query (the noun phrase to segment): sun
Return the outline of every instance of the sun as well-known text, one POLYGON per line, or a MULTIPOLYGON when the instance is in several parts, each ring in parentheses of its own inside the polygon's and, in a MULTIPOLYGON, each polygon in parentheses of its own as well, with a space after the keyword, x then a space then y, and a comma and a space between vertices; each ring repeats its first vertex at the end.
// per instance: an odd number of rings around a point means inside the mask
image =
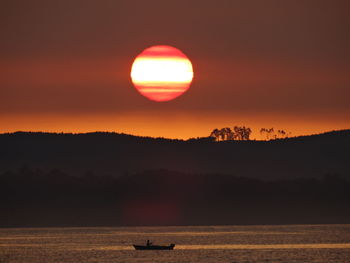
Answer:
POLYGON ((178 49, 167 45, 156 45, 158 46, 153 46, 146 49, 136 57, 133 63, 131 71, 131 78, 134 85, 139 92, 148 99, 159 102, 172 100, 178 97, 188 90, 193 78, 193 70, 192 63, 185 54, 178 49))

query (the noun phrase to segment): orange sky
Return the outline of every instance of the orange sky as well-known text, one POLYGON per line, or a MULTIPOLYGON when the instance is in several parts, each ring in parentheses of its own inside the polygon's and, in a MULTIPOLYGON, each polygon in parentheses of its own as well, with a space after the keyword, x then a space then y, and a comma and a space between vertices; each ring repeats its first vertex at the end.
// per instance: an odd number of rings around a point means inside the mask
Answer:
POLYGON ((34 115, 30 114, 12 115, 0 115, 0 119, 1 123, 6 123, 8 128, 3 128, 1 132, 24 131, 74 132, 72 133, 103 131, 114 131, 143 136, 161 137, 187 139, 193 137, 201 137, 208 136, 215 127, 232 127, 235 125, 244 125, 253 128, 252 139, 265 139, 258 133, 262 127, 280 129, 284 129, 293 136, 319 133, 324 131, 345 129, 349 128, 348 122, 344 120, 344 116, 339 116, 339 119, 334 119, 326 121, 318 115, 308 116, 285 116, 282 118, 276 118, 275 114, 267 115, 229 115, 224 113, 220 116, 198 112, 185 112, 168 115, 168 113, 164 114, 158 111, 144 113, 142 112, 133 112, 121 114, 76 114, 68 115, 46 114, 34 115))
POLYGON ((0 45, 0 133, 21 130, 69 132, 108 131, 123 132, 140 135, 185 138, 208 135, 212 129, 226 126, 245 125, 257 130, 263 127, 273 127, 290 131, 295 135, 316 133, 330 130, 350 128, 350 37, 348 33, 350 22, 348 12, 350 5, 346 0, 324 1, 257 1, 172 1, 57 1, 6 1, 0 11, 1 19, 0 28, 3 40, 0 45), (169 45, 179 48, 191 59, 194 71, 194 78, 191 88, 182 96, 172 101, 159 103, 148 100, 140 95, 133 86, 130 79, 130 71, 133 60, 146 47, 160 44, 169 45))

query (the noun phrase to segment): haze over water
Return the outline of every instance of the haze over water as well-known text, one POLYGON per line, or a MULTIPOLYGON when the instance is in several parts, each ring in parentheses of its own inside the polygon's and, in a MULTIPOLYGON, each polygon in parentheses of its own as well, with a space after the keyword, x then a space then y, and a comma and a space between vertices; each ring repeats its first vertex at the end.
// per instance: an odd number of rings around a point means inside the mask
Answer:
POLYGON ((168 262, 231 262, 329 262, 343 263, 350 262, 350 225, 292 225, 288 226, 214 226, 192 227, 117 227, 77 228, 24 228, 0 229, 0 262, 25 263, 48 262, 168 262), (176 243, 174 251, 135 251, 131 244, 144 244, 148 238, 157 244, 163 244, 176 243))

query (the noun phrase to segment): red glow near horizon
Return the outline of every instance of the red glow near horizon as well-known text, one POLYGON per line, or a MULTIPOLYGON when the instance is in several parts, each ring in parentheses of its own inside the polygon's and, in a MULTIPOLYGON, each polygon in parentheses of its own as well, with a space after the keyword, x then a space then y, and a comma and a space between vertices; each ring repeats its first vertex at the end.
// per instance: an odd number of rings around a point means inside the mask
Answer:
POLYGON ((139 92, 148 99, 159 102, 164 101, 168 101, 176 98, 188 90, 193 78, 193 69, 190 61, 185 54, 184 54, 179 50, 170 46, 152 46, 152 47, 145 49, 142 53, 138 55, 133 63, 131 73, 131 78, 134 85, 139 92))

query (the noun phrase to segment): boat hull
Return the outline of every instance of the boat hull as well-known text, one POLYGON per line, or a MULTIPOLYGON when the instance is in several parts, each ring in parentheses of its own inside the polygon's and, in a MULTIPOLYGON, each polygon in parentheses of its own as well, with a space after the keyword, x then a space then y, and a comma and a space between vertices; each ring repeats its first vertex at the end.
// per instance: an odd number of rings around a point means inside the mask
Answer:
POLYGON ((173 250, 175 246, 175 244, 171 244, 168 246, 164 246, 152 245, 148 246, 140 245, 133 245, 136 250, 173 250))

